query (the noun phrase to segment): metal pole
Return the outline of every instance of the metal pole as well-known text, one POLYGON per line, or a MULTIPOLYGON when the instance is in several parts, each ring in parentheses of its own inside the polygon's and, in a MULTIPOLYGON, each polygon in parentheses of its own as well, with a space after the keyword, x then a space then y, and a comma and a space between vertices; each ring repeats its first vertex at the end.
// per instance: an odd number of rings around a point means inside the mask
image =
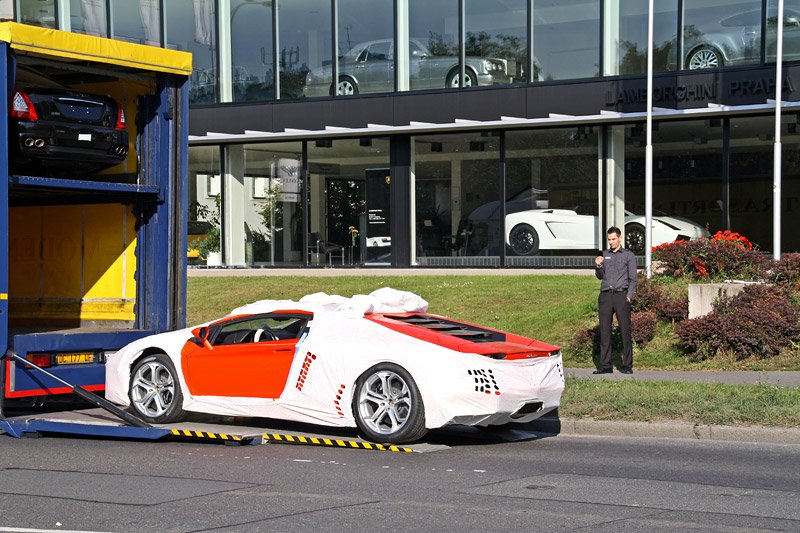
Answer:
POLYGON ((775 121, 774 151, 773 186, 773 259, 778 260, 781 254, 781 196, 782 168, 781 125, 782 87, 782 77, 783 34, 784 0, 778 0, 776 62, 776 72, 775 121))
POLYGON ((645 274, 649 279, 652 274, 652 216, 653 188, 653 158, 652 135, 653 89, 653 22, 654 0, 649 0, 648 13, 648 34, 647 57, 647 74, 646 133, 645 172, 645 274))

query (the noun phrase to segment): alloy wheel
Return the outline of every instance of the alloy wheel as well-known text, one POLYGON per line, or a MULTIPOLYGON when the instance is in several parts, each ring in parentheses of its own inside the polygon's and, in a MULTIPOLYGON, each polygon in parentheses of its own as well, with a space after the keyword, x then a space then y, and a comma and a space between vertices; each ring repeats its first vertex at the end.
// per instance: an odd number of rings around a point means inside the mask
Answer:
POLYGON ((142 365, 136 370, 131 383, 131 398, 137 410, 148 417, 157 418, 168 412, 175 398, 175 380, 170 369, 159 361, 155 360, 142 365))

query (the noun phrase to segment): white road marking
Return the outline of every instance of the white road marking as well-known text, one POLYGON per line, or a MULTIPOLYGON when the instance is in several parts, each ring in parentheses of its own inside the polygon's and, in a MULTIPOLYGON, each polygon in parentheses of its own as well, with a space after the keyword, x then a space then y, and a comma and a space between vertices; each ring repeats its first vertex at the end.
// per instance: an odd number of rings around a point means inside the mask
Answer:
POLYGON ((22 528, 4 527, 0 526, 0 532, 9 533, 79 533, 112 533, 110 532, 99 532, 84 530, 43 529, 26 528, 22 528))

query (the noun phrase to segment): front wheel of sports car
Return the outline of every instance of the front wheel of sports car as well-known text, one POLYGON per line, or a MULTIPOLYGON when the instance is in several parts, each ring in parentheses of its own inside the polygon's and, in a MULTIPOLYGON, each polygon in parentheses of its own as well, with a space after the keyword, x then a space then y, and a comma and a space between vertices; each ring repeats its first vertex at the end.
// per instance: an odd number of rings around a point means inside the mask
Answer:
POLYGON ((537 255, 539 251, 539 238, 535 229, 529 225, 524 223, 514 226, 509 235, 509 241, 511 248, 515 254, 526 256, 537 255))
POLYGON ((414 380, 404 368, 391 363, 381 363, 370 368, 359 377, 355 384, 353 403, 353 411, 358 428, 367 438, 376 442, 397 443, 416 441, 426 433, 424 405, 421 396, 414 380))
POLYGON ((134 366, 129 387, 129 396, 134 413, 145 421, 152 423, 163 423, 180 421, 184 416, 182 408, 183 399, 177 374, 171 361, 165 354, 155 354, 143 358, 134 366))

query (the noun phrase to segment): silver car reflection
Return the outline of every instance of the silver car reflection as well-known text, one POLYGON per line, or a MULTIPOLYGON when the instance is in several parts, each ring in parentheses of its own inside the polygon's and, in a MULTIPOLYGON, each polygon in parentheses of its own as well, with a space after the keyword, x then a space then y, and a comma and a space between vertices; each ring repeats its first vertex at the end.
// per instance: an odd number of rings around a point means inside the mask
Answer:
MULTIPOLYGON (((726 18, 715 24, 713 28, 697 28, 693 26, 687 26, 684 36, 684 48, 686 52, 684 68, 692 70, 712 68, 758 61, 760 56, 761 30, 761 10, 749 10, 726 18)), ((794 58, 800 49, 800 12, 787 9, 784 12, 784 57, 794 58)), ((767 18, 768 33, 771 37, 767 44, 767 57, 774 57, 776 53, 775 40, 777 29, 777 16, 773 15, 767 18)))
MULTIPOLYGON (((335 88, 338 95, 354 95, 359 93, 384 92, 394 91, 394 56, 392 38, 365 42, 356 45, 344 55, 339 58, 339 69, 338 81, 335 88)), ((442 88, 449 87, 458 88, 460 75, 458 57, 432 55, 421 39, 410 39, 409 72, 412 88, 417 89, 442 88)), ((464 87, 481 85, 506 84, 511 82, 513 73, 509 73, 509 63, 506 59, 490 58, 466 57, 464 87)), ((305 96, 310 97, 332 95, 334 90, 331 65, 327 65, 310 70, 307 75, 304 90, 305 96)))

